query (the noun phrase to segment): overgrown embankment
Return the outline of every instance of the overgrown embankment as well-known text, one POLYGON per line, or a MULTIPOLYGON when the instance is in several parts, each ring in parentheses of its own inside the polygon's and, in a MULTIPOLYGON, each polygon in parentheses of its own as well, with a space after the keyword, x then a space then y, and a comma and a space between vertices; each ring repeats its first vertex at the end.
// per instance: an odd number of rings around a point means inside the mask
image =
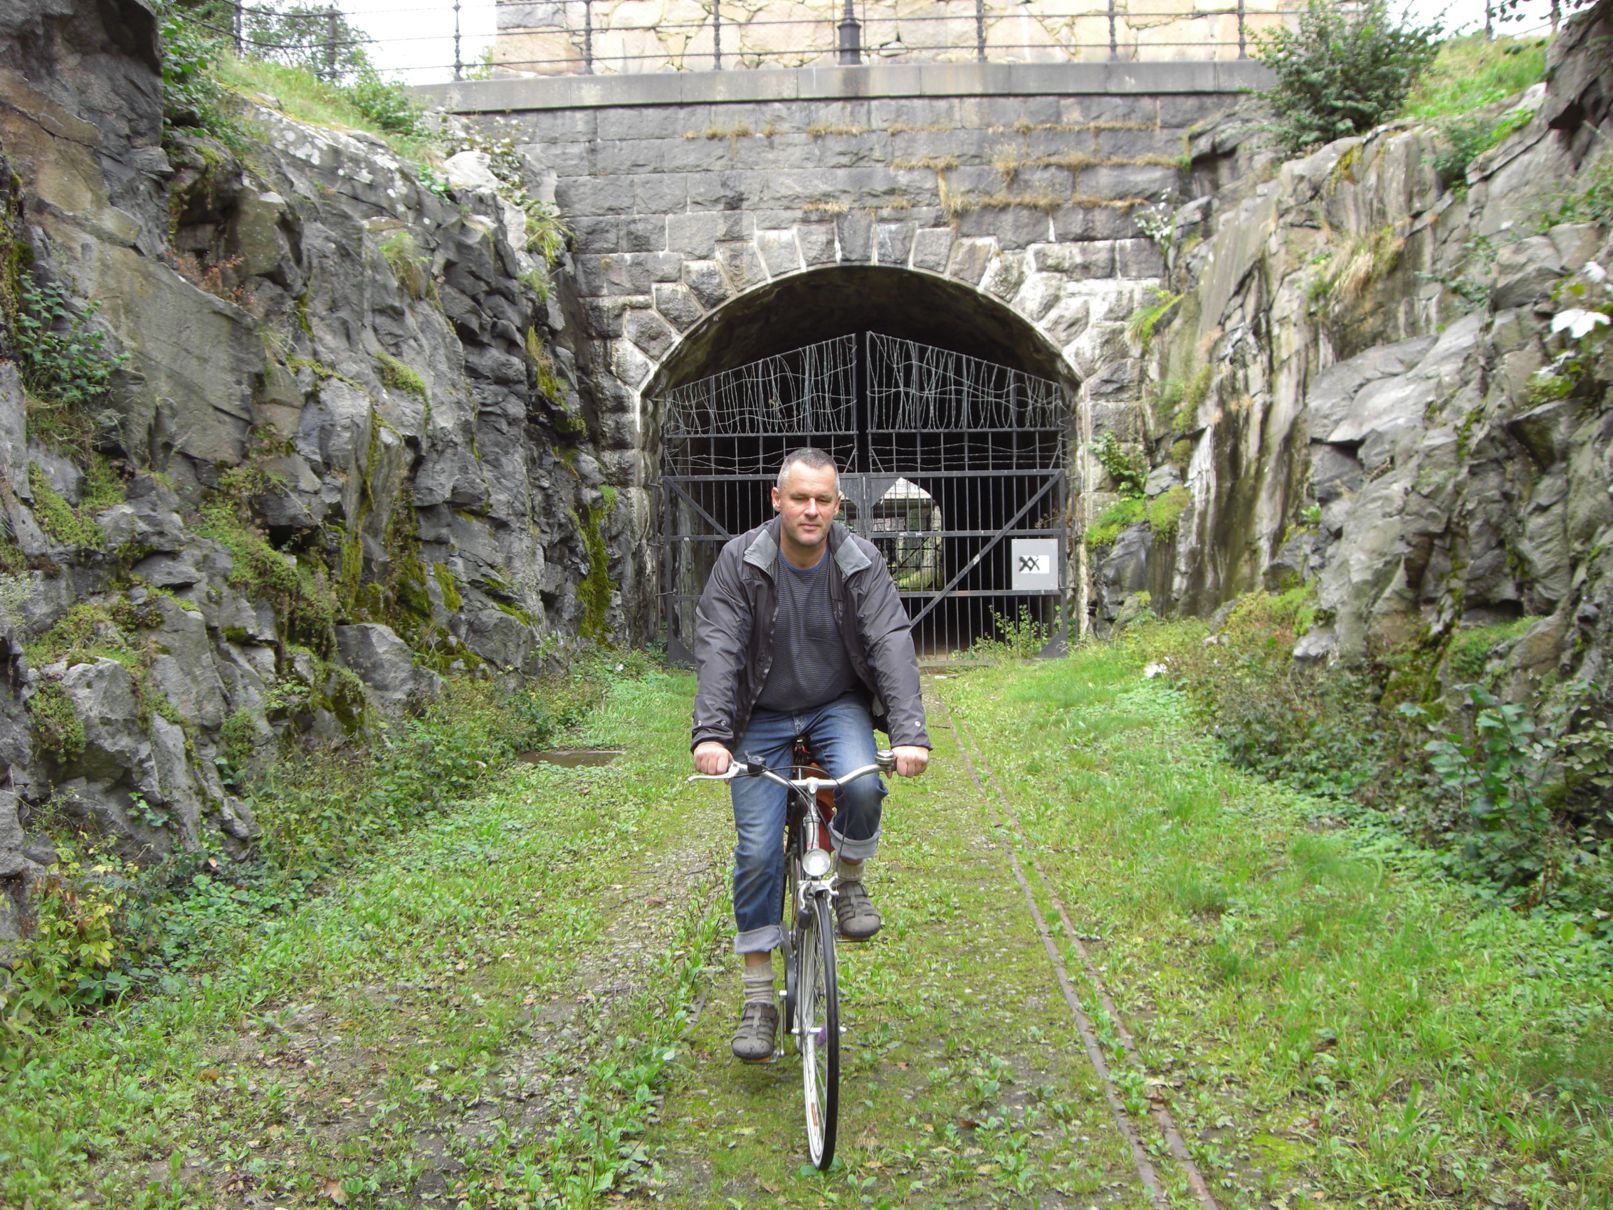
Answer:
MULTIPOLYGON (((473 711, 438 720, 427 746, 396 737, 413 755, 362 773, 325 767, 297 794, 304 809, 403 831, 282 911, 218 880, 174 909, 168 932, 186 951, 159 985, 1 1057, 0 1200, 9 1205, 243 1206, 341 1204, 577 1205, 646 1176, 649 1159, 640 1141, 661 1070, 675 1057, 719 913, 718 831, 689 828, 683 794, 688 704, 685 682, 651 670, 605 669, 606 691, 558 734, 571 743, 624 749, 607 767, 505 764, 452 812, 432 810, 498 749, 473 711), (374 818, 376 796, 389 795, 390 820, 374 818)), ((341 843, 346 831, 309 818, 295 831, 341 843)))

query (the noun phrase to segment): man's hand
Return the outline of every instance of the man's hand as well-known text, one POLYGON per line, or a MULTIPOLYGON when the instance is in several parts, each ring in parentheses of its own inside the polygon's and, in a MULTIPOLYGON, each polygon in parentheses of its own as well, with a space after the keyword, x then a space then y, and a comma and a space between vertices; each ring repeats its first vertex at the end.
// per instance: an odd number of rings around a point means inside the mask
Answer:
POLYGON ((703 741, 693 751, 694 763, 698 773, 709 775, 721 775, 727 771, 732 761, 732 755, 724 745, 715 741, 703 741))
POLYGON ((925 771, 929 758, 929 750, 920 746, 902 745, 893 747, 892 751, 896 759, 896 773, 904 777, 918 777, 925 771))

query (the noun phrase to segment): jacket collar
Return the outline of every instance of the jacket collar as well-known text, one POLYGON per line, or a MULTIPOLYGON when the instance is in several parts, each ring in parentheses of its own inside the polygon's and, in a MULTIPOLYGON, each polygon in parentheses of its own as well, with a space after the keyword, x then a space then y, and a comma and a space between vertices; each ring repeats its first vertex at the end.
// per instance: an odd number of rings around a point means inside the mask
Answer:
MULTIPOLYGON (((856 542, 850 540, 850 535, 841 523, 837 522, 831 526, 828 539, 830 552, 842 576, 848 576, 870 567, 872 561, 856 542)), ((756 566, 771 576, 779 553, 778 536, 781 519, 776 516, 760 528, 744 552, 743 561, 756 566)))

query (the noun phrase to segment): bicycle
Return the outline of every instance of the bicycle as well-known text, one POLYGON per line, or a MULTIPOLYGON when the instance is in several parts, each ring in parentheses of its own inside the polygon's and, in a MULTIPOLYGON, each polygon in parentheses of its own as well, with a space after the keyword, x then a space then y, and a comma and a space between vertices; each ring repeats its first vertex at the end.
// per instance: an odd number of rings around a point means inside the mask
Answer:
POLYGON ((693 774, 688 780, 731 780, 738 776, 766 776, 789 790, 785 840, 786 856, 782 912, 785 977, 783 1023, 802 1058, 803 1090, 809 1155, 815 1167, 826 1171, 833 1161, 838 1123, 840 1022, 832 904, 835 878, 828 829, 834 811, 833 790, 871 773, 893 773, 896 756, 887 750, 876 753, 876 762, 832 779, 816 765, 802 740, 796 740, 789 779, 752 758, 736 759, 725 774, 693 774))

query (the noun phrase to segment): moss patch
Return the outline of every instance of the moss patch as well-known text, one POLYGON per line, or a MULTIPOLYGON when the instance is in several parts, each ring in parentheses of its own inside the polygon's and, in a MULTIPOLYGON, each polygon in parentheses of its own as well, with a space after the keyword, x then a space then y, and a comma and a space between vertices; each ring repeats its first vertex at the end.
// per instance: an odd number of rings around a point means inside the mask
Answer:
POLYGON ((40 747, 58 762, 65 764, 81 755, 86 745, 85 729, 66 690, 58 681, 46 679, 39 684, 28 701, 27 706, 40 747))
POLYGON ((606 618, 610 598, 609 555, 605 533, 605 524, 615 507, 617 496, 614 488, 607 486, 602 489, 603 501, 598 507, 589 509, 586 520, 578 522, 578 530, 588 557, 589 571, 578 587, 577 593, 582 612, 578 625, 578 633, 585 638, 603 642, 607 637, 606 618))
POLYGON ((103 550, 106 540, 105 535, 96 522, 82 511, 76 510, 60 495, 53 490, 43 469, 32 462, 29 466, 29 483, 34 499, 34 512, 42 530, 58 543, 83 551, 103 550))

